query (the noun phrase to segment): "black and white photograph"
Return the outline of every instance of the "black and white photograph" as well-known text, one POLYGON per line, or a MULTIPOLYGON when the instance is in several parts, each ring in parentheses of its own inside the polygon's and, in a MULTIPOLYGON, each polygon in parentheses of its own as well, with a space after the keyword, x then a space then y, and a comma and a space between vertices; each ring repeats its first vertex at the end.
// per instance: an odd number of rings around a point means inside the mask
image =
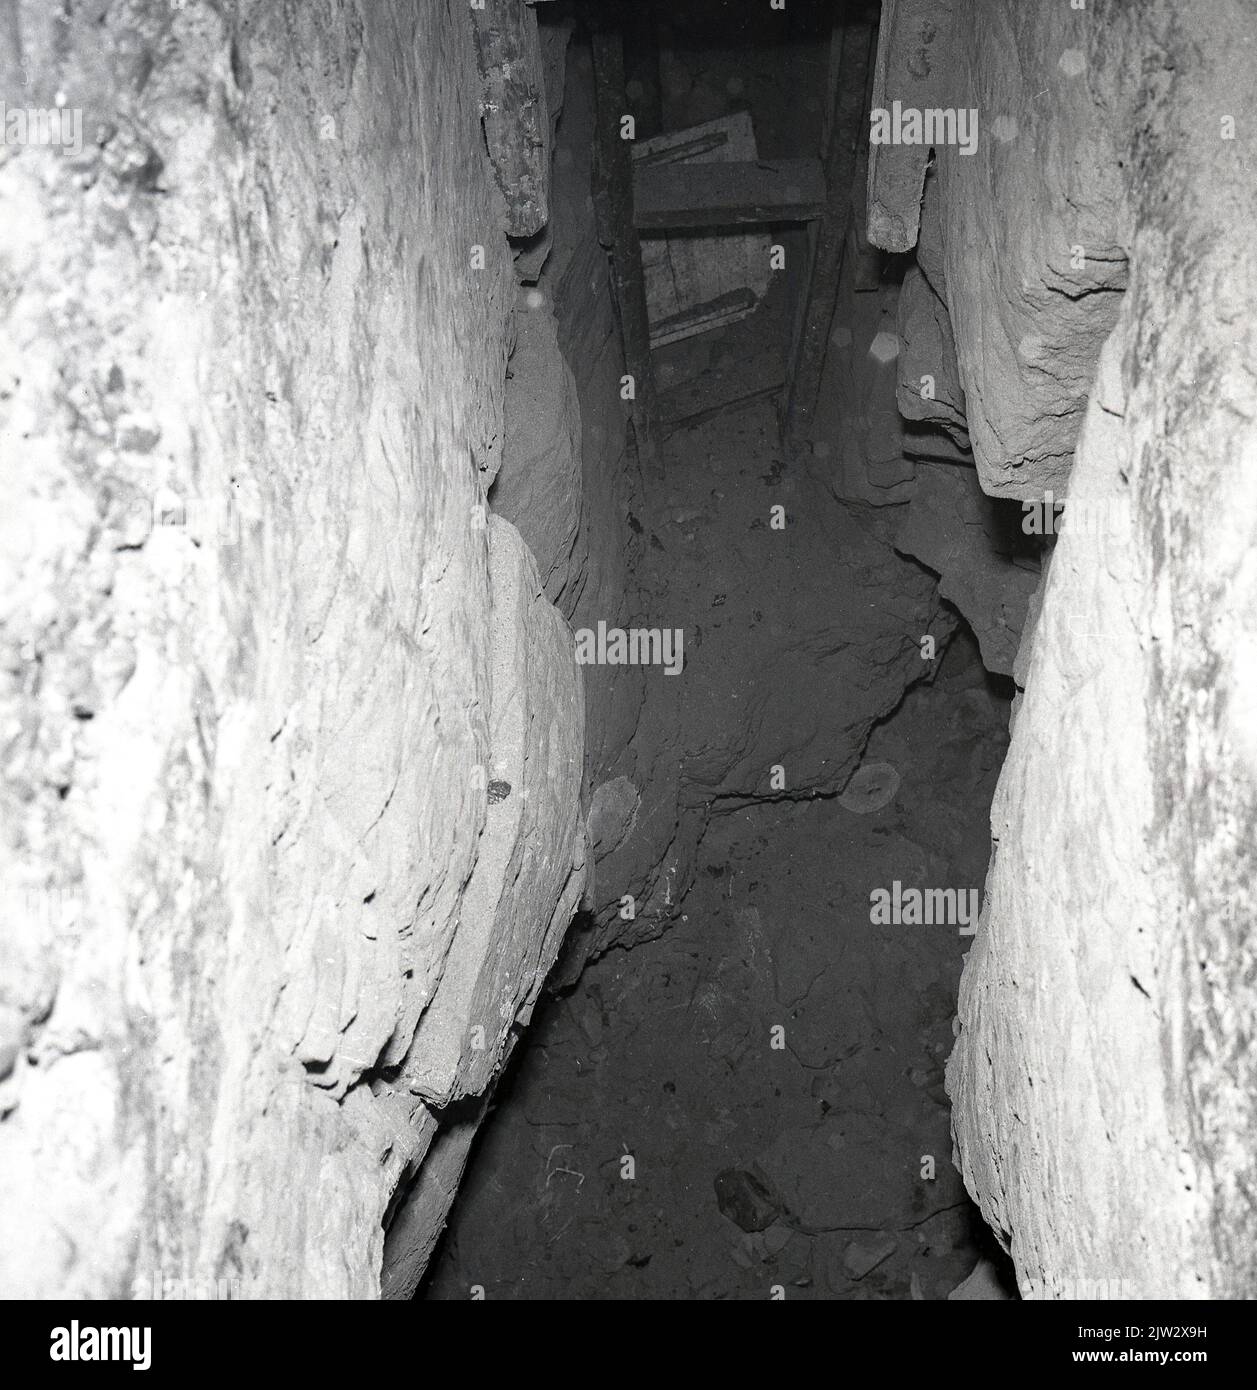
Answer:
MULTIPOLYGON (((1231 1306, 1257 1293, 1257 0, 0 0, 0 1335, 55 1379, 63 1362, 195 1373, 266 1303, 317 1372, 324 1302, 352 1340, 385 1325, 349 1305, 466 1302, 826 1302, 839 1339, 872 1327, 886 1357, 952 1336, 1052 1374, 1085 1363, 1208 1364, 1231 1306), (972 1301, 1070 1306, 965 1312, 972 1301)), ((425 1309, 410 1313, 418 1337, 495 1325, 425 1309)))

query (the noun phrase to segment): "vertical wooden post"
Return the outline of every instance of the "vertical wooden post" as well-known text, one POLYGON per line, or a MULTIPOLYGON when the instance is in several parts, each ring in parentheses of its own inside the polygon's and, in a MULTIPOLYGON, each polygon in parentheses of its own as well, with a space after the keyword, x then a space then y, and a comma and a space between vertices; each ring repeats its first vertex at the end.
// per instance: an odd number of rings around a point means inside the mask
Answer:
POLYGON ((487 145, 495 174, 507 206, 507 234, 520 238, 535 235, 549 219, 550 121, 547 107, 544 73, 535 12, 519 0, 489 0, 483 9, 472 8, 477 59, 483 83, 482 115, 487 145))
POLYGON ((621 119, 629 113, 626 95, 623 42, 620 30, 612 27, 618 18, 619 5, 600 9, 592 43, 596 93, 597 135, 595 149, 594 197, 599 239, 610 254, 613 287, 628 371, 635 385, 630 415, 639 466, 644 478, 658 478, 663 471, 640 240, 633 223, 632 141, 622 138, 621 119))
POLYGON ((625 61, 626 92, 630 94, 630 109, 637 115, 638 139, 648 139, 663 133, 662 94, 656 14, 653 5, 646 0, 636 0, 623 12, 625 23, 623 34, 625 61))
POLYGON ((867 96, 876 26, 849 7, 841 33, 841 52, 835 84, 833 117, 825 160, 827 208, 820 220, 803 308, 802 326, 789 376, 785 434, 790 443, 801 443, 814 418, 836 303, 846 243, 852 223, 854 202, 864 200, 855 183, 860 142, 867 139, 867 96))

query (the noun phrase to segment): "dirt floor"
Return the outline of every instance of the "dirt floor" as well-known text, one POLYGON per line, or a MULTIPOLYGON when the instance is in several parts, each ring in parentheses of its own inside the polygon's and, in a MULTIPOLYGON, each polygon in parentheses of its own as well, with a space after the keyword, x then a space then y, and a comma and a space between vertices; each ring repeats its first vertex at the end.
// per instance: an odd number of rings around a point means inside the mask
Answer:
POLYGON ((683 916, 663 938, 596 962, 573 992, 543 1010, 528 1033, 474 1157, 427 1287, 428 1298, 466 1298, 475 1284, 488 1296, 545 1299, 760 1298, 773 1297, 943 1299, 975 1266, 987 1240, 953 1169, 943 1075, 966 936, 949 926, 874 926, 869 894, 892 883, 981 888, 989 849, 987 811, 1007 739, 1007 702, 992 690, 970 638, 954 641, 933 684, 912 690, 897 713, 875 731, 867 759, 892 764, 903 779, 893 800, 878 810, 849 810, 837 799, 771 802, 713 817, 704 840, 700 881, 683 903, 683 916))

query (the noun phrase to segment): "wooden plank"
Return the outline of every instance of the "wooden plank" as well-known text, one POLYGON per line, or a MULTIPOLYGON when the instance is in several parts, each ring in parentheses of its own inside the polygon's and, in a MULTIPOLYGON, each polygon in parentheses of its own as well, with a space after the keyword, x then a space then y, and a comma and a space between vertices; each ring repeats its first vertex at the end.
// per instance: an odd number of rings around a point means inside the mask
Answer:
MULTIPOLYGON (((871 105, 872 110, 889 110, 897 99, 905 107, 921 110, 956 105, 952 88, 956 64, 953 42, 955 0, 886 0, 882 10, 871 105)), ((930 148, 923 144, 870 145, 867 175, 867 240, 873 245, 892 252, 905 252, 915 247, 918 238, 921 203, 930 148)))
POLYGON ((690 414, 681 413, 684 408, 666 392, 667 412, 664 422, 664 435, 670 437, 683 429, 692 428, 714 418, 727 415, 773 399, 782 386, 779 379, 744 389, 733 389, 713 399, 709 394, 696 399, 690 414))
MULTIPOLYGON (((744 401, 759 400, 779 393, 785 382, 785 331, 788 321, 790 296, 783 277, 778 277, 754 314, 729 325, 722 331, 717 362, 709 362, 696 375, 680 377, 660 373, 659 416, 664 434, 671 434, 678 426, 692 424, 712 414, 739 406, 744 401)), ((669 363, 669 349, 660 356, 669 363)), ((673 358, 671 366, 682 365, 673 358)))
POLYGON ((507 235, 529 238, 541 230, 549 219, 550 123, 537 19, 532 9, 520 0, 485 0, 483 7, 472 6, 476 54, 483 87, 481 108, 487 146, 496 180, 507 204, 507 235))
MULTIPOLYGON (((652 347, 734 320, 750 312, 767 291, 772 277, 770 262, 771 234, 761 226, 742 230, 687 228, 641 233, 652 347), (691 313, 686 307, 703 306, 737 293, 738 306, 716 316, 691 313)), ((634 172, 647 166, 755 161, 759 157, 750 112, 740 111, 651 139, 636 141, 633 147, 634 172)))
POLYGON ((621 33, 606 26, 618 7, 606 7, 591 37, 595 79, 596 127, 594 170, 594 201, 599 240, 610 256, 611 276, 627 371, 635 380, 635 397, 630 403, 630 417, 638 465, 644 479, 656 479, 662 475, 662 450, 658 431, 656 397, 640 240, 633 220, 633 181, 630 143, 621 137, 621 118, 628 113, 621 33))
POLYGON ((819 159, 761 159, 747 162, 715 162, 700 164, 643 164, 634 169, 634 224, 640 229, 670 229, 804 221, 821 216, 826 208, 825 176, 819 159))
POLYGON ((694 303, 668 318, 655 320, 652 326, 652 345, 657 348, 671 342, 741 320, 755 309, 757 301, 752 291, 743 288, 730 291, 703 303, 694 303))
POLYGON ((862 196, 855 186, 860 144, 867 139, 867 115, 875 26, 850 14, 842 29, 841 52, 835 82, 835 105, 825 163, 828 204, 820 221, 803 310, 802 324, 789 376, 789 393, 786 407, 785 434, 791 442, 802 442, 814 416, 836 303, 849 231, 853 224, 854 202, 862 196))

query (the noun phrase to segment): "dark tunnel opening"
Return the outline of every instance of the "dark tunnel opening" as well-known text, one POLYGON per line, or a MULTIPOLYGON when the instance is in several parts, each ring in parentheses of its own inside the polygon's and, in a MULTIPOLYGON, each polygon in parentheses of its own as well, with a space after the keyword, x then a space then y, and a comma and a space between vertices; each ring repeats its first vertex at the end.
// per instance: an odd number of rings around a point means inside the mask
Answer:
MULTIPOLYGON (((960 610, 938 597, 929 507, 906 525, 907 501, 929 477, 939 512, 954 497, 950 476, 973 466, 956 422, 904 418, 898 408, 899 297, 916 258, 870 249, 859 230, 866 160, 848 161, 851 182, 797 219, 746 204, 725 224, 701 200, 729 198, 729 189, 668 189, 693 199, 670 214, 679 225, 639 230, 642 283, 626 283, 608 241, 626 236, 600 183, 599 110, 607 104, 633 117, 633 171, 714 157, 843 167, 827 144, 859 144, 868 109, 833 90, 843 59, 867 82, 878 11, 871 5, 792 4, 789 15, 711 0, 698 5, 548 6, 541 24, 564 26, 564 98, 555 136, 554 239, 579 218, 580 177, 588 167, 617 295, 618 323, 630 376, 653 378, 648 420, 630 403, 636 470, 629 515, 640 542, 631 562, 645 621, 685 633, 685 695, 670 700, 666 674, 646 686, 628 744, 636 769, 658 758, 677 764, 677 802, 631 808, 632 833, 652 845, 665 891, 641 917, 632 891, 615 911, 582 910, 474 1144, 450 1220, 419 1297, 732 1298, 789 1289, 789 1297, 915 1299, 1016 1296, 1010 1266, 952 1167, 944 1077, 962 958, 974 930, 988 850, 990 800, 1006 746, 1012 679, 984 667, 981 646, 960 610), (634 362, 630 296, 645 298, 650 356, 634 362), (830 320, 819 365, 805 364, 808 315, 830 320), (945 906, 912 921, 912 893, 945 906), (838 237, 841 268, 820 261, 838 237)), ((962 491, 964 524, 984 523, 994 563, 1038 568, 1017 507, 982 498, 976 486, 962 491)), ((542 265, 530 301, 565 316, 563 294, 542 265)), ((628 828, 613 807, 601 858, 613 861, 628 828)), ((510 374, 534 372, 517 347, 510 374)))

